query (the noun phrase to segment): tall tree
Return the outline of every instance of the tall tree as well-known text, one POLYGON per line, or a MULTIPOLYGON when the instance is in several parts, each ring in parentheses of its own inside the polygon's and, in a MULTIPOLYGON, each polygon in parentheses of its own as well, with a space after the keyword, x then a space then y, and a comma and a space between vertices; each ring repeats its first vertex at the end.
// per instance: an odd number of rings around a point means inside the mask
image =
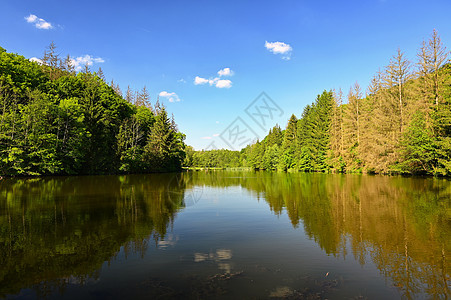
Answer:
POLYGON ((136 105, 139 106, 143 106, 147 107, 151 109, 150 98, 150 96, 146 86, 144 86, 140 92, 137 92, 136 97, 136 105))
POLYGON ((361 110, 360 106, 361 104, 362 94, 360 86, 357 82, 350 89, 348 95, 348 102, 345 110, 343 122, 344 128, 344 135, 346 156, 345 158, 347 169, 357 169, 361 167, 361 162, 359 150, 361 129, 360 125, 361 110))
POLYGON ((327 161, 328 155, 328 151, 331 147, 330 140, 330 136, 332 121, 332 116, 334 104, 333 91, 323 91, 322 94, 317 96, 315 103, 315 110, 316 108, 315 117, 314 138, 317 142, 316 151, 316 157, 315 162, 317 170, 323 171, 327 170, 329 166, 327 161))
POLYGON ((402 134, 405 120, 405 116, 406 96, 405 85, 407 81, 411 79, 411 72, 410 68, 411 64, 409 60, 406 59, 404 54, 398 47, 397 54, 392 57, 389 64, 386 68, 386 74, 385 79, 386 87, 390 92, 391 95, 393 95, 397 102, 397 115, 399 115, 399 121, 397 122, 399 125, 399 133, 402 134))
POLYGON ((448 61, 449 53, 446 48, 442 43, 437 31, 434 29, 429 40, 427 42, 423 41, 423 43, 418 54, 419 61, 418 63, 419 75, 423 78, 425 93, 431 95, 436 106, 439 105, 442 95, 441 91, 443 87, 443 83, 445 78, 444 74, 439 71, 448 61))
POLYGON ((184 159, 183 144, 184 136, 177 134, 172 127, 171 122, 167 115, 166 109, 162 107, 155 119, 155 122, 151 132, 149 135, 147 144, 145 147, 145 155, 150 164, 150 168, 155 171, 174 170, 179 170, 184 159))
POLYGON ((128 103, 135 104, 135 95, 132 91, 129 85, 128 84, 127 89, 125 99, 128 103))
POLYGON ((286 130, 284 132, 283 140, 280 151, 281 155, 279 162, 278 169, 282 170, 286 170, 295 167, 296 140, 297 142, 297 125, 298 119, 293 113, 288 122, 286 130))

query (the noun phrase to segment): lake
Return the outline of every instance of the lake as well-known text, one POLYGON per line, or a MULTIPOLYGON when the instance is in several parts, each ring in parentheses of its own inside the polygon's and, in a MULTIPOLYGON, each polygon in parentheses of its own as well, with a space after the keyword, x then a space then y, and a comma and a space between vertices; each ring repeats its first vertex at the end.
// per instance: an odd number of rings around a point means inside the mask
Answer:
POLYGON ((431 298, 446 299, 451 296, 451 181, 444 179, 354 175, 221 171, 199 171, 168 174, 57 177, 24 179, 8 179, 0 181, 0 297, 26 299, 42 298, 53 299, 212 299, 426 299, 431 298))

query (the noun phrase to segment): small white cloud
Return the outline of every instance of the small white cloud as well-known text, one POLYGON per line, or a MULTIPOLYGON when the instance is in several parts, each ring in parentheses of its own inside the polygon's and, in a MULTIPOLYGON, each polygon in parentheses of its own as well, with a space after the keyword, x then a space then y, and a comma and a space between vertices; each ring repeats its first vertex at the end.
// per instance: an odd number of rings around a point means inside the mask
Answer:
POLYGON ((221 122, 217 121, 214 123, 218 124, 221 122))
POLYGON ((232 82, 230 80, 226 80, 220 79, 222 80, 217 80, 215 84, 216 87, 219 88, 230 88, 232 86, 232 82))
POLYGON ((207 82, 210 86, 214 86, 218 88, 228 88, 232 87, 232 81, 227 79, 221 79, 221 77, 226 76, 233 76, 234 72, 229 68, 225 68, 220 70, 216 73, 220 76, 218 77, 210 77, 209 79, 197 76, 195 77, 194 82, 195 85, 200 85, 207 84, 207 82))
POLYGON ((50 24, 52 23, 46 22, 41 19, 43 21, 41 21, 35 24, 36 28, 41 29, 50 29, 54 27, 50 24))
POLYGON ((29 23, 33 23, 39 18, 35 15, 31 14, 27 17, 25 17, 26 21, 29 23))
POLYGON ((178 80, 177 81, 177 82, 186 83, 186 80, 182 78, 178 80))
POLYGON ((201 139, 212 139, 212 137, 208 136, 204 136, 206 137, 201 137, 201 139))
POLYGON ((217 72, 220 77, 225 76, 233 76, 234 74, 234 72, 229 68, 225 68, 223 69, 222 69, 217 72))
POLYGON ((44 62, 40 59, 35 57, 33 57, 28 60, 31 60, 29 61, 36 62, 42 65, 43 63, 44 62))
POLYGON ((210 86, 214 86, 218 88, 229 88, 232 86, 232 82, 231 80, 221 79, 218 77, 217 77, 210 79, 203 78, 196 76, 194 83, 196 85, 200 85, 208 83, 210 86))
POLYGON ((196 76, 194 80, 194 84, 197 85, 201 85, 209 82, 209 80, 208 79, 197 76, 196 76))
POLYGON ((159 96, 162 97, 167 98, 169 102, 180 102, 180 98, 178 96, 175 92, 171 92, 163 91, 159 93, 159 96))
POLYGON ((83 66, 87 65, 90 66, 94 64, 95 63, 101 63, 105 62, 103 58, 97 57, 96 58, 89 55, 85 55, 75 58, 71 58, 71 63, 73 67, 74 65, 75 70, 78 71, 82 70, 83 66))
POLYGON ((25 20, 29 23, 30 23, 34 24, 36 28, 41 29, 46 29, 44 30, 52 29, 53 27, 51 23, 46 21, 43 19, 36 16, 37 15, 30 14, 29 16, 25 17, 25 20))
POLYGON ((213 134, 213 137, 216 137, 220 135, 219 133, 215 133, 217 134, 213 134))
POLYGON ((274 54, 280 54, 282 55, 282 59, 289 60, 291 57, 292 47, 288 44, 281 42, 271 42, 265 41, 265 48, 267 49, 274 54))

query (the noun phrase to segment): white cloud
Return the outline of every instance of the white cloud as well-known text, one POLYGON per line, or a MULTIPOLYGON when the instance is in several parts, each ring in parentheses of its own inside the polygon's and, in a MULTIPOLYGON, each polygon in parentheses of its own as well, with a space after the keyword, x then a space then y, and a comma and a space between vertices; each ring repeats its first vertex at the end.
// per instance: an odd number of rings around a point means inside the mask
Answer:
POLYGON ((31 14, 27 17, 25 17, 25 18, 28 23, 32 23, 36 22, 38 18, 37 17, 36 15, 31 14))
POLYGON ((219 80, 219 79, 217 76, 216 78, 210 79, 209 78, 208 82, 210 86, 215 85, 216 85, 216 84, 219 80))
POLYGON ((39 22, 34 25, 39 29, 52 29, 53 27, 50 22, 41 21, 43 22, 39 22))
POLYGON ((210 86, 214 86, 218 88, 218 89, 227 88, 227 89, 232 87, 232 81, 228 79, 221 79, 218 77, 208 79, 197 76, 196 77, 194 80, 194 84, 196 85, 207 84, 207 82, 210 86))
POLYGON ((220 79, 222 80, 218 80, 215 85, 218 88, 230 88, 232 86, 232 82, 229 80, 224 80, 220 79))
POLYGON ((34 24, 36 28, 41 29, 46 29, 44 30, 52 29, 53 27, 51 23, 46 21, 43 19, 36 16, 36 15, 31 14, 27 17, 25 17, 25 20, 29 23, 30 23, 34 24))
POLYGON ((265 41, 265 48, 267 49, 274 54, 280 54, 282 55, 282 59, 289 60, 291 57, 292 47, 288 44, 281 42, 271 42, 265 41))
POLYGON ((219 77, 209 78, 209 79, 197 76, 195 77, 194 82, 195 85, 200 85, 207 84, 207 82, 210 86, 214 86, 218 88, 228 88, 232 87, 232 81, 227 79, 221 79, 222 76, 233 76, 234 72, 229 68, 225 68, 220 70, 216 73, 220 76, 219 77))
POLYGON ((222 69, 217 72, 217 73, 220 77, 225 76, 233 76, 234 74, 234 73, 231 69, 227 67, 227 68, 222 69))
POLYGON ((71 58, 71 63, 74 67, 76 71, 80 71, 86 65, 90 66, 94 64, 95 63, 101 63, 105 62, 103 58, 97 57, 96 58, 89 55, 86 55, 78 57, 74 58, 71 58))
POLYGON ((33 57, 28 60, 31 60, 29 61, 36 62, 42 65, 43 63, 44 62, 40 59, 35 57, 33 57))
POLYGON ((213 134, 213 137, 216 137, 220 135, 219 133, 215 133, 217 134, 213 134))
POLYGON ((209 80, 198 76, 196 76, 194 82, 195 85, 201 85, 209 82, 209 80))
POLYGON ((177 81, 177 82, 186 83, 186 80, 182 78, 178 80, 177 81))
POLYGON ((169 102, 180 102, 180 99, 178 95, 174 92, 171 92, 163 91, 159 93, 159 96, 162 97, 167 98, 169 102))
POLYGON ((204 136, 206 137, 201 137, 201 139, 212 139, 212 137, 208 136, 204 136))

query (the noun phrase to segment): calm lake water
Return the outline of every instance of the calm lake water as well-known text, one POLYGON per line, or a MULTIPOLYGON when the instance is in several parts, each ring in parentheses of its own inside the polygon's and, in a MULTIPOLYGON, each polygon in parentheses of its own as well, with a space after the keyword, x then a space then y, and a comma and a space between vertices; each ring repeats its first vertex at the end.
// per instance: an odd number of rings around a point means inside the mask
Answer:
POLYGON ((253 172, 200 171, 172 174, 66 177, 30 179, 9 179, 0 181, 0 297, 27 299, 39 298, 92 299, 332 299, 446 299, 451 297, 451 181, 441 179, 318 174, 253 172))

